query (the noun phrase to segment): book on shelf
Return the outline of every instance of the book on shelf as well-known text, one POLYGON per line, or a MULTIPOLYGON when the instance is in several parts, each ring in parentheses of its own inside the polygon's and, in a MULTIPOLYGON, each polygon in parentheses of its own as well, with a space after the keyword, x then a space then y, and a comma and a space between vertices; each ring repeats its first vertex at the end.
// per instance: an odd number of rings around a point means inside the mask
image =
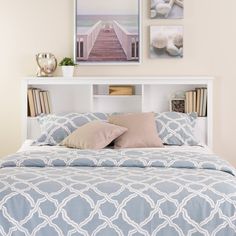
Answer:
POLYGON ((50 100, 49 96, 49 92, 36 88, 29 88, 28 91, 28 116, 33 117, 35 117, 41 114, 50 114, 51 112, 50 100))
POLYGON ((40 90, 39 89, 35 89, 33 90, 35 95, 35 99, 36 103, 35 101, 36 110, 36 114, 38 115, 42 113, 41 109, 40 96, 39 97, 40 90))
POLYGON ((36 115, 35 107, 34 102, 34 100, 33 89, 28 89, 28 97, 29 109, 29 113, 28 113, 30 117, 35 117, 36 115))
POLYGON ((46 110, 44 100, 43 92, 41 90, 40 92, 39 96, 40 94, 40 99, 41 109, 43 114, 46 114, 46 110))
POLYGON ((207 88, 197 88, 194 90, 186 91, 185 96, 185 111, 186 113, 197 112, 199 117, 206 117, 207 115, 207 88))
POLYGON ((197 99, 196 111, 198 114, 199 116, 200 114, 200 107, 201 101, 200 103, 201 93, 201 89, 197 88, 196 87, 197 99))
POLYGON ((203 117, 206 117, 207 115, 207 89, 204 89, 203 100, 203 117))
POLYGON ((45 112, 46 114, 50 114, 50 108, 49 95, 48 91, 43 91, 44 102, 45 108, 45 112))
POLYGON ((187 91, 186 94, 185 105, 186 103, 185 108, 185 112, 187 113, 196 112, 196 99, 197 101, 196 91, 192 90, 191 91, 187 91))

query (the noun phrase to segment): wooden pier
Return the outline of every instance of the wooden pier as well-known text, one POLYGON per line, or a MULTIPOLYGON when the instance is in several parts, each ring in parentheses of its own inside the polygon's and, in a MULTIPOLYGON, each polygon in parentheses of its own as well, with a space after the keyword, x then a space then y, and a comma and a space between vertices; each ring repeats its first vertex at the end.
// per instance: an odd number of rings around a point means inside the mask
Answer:
POLYGON ((128 59, 127 58, 123 49, 121 45, 113 28, 109 28, 109 29, 104 28, 100 30, 100 31, 93 47, 88 57, 88 61, 125 61, 128 59))
POLYGON ((139 37, 138 33, 130 33, 123 28, 118 22, 114 21, 111 23, 103 23, 99 21, 88 31, 82 34, 77 34, 77 61, 96 61, 100 62, 125 61, 137 61, 139 58, 139 37))

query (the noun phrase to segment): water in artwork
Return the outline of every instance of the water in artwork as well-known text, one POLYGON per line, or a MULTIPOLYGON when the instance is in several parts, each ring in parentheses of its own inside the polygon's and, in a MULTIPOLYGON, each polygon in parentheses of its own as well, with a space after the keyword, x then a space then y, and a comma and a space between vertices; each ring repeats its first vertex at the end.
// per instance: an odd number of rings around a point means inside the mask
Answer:
POLYGON ((112 24, 113 21, 117 21, 120 24, 130 33, 138 33, 138 30, 139 20, 137 15, 78 15, 77 18, 77 33, 84 33, 97 23, 98 21, 102 21, 104 25, 108 24, 112 24))

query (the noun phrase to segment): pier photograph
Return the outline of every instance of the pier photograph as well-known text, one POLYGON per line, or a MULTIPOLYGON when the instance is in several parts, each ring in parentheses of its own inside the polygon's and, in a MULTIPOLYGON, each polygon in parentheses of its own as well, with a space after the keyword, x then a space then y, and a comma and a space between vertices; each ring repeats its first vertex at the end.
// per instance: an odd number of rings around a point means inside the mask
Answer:
POLYGON ((140 0, 119 0, 119 4, 117 6, 117 0, 99 0, 99 5, 96 0, 76 0, 76 16, 75 33, 76 31, 75 40, 75 57, 77 63, 139 63, 140 57, 140 0))

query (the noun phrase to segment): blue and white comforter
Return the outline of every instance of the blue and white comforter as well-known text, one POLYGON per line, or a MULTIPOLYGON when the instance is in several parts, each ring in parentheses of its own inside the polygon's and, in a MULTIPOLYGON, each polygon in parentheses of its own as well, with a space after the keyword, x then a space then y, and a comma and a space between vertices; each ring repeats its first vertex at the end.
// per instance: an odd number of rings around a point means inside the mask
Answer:
POLYGON ((128 236, 150 235, 171 236, 179 235, 186 236, 190 235, 231 236, 236 235, 236 172, 228 163, 210 154, 194 152, 183 152, 169 149, 125 150, 102 150, 96 151, 64 149, 41 150, 19 152, 0 161, 0 235, 29 236, 55 236, 59 235, 78 236, 128 236))

